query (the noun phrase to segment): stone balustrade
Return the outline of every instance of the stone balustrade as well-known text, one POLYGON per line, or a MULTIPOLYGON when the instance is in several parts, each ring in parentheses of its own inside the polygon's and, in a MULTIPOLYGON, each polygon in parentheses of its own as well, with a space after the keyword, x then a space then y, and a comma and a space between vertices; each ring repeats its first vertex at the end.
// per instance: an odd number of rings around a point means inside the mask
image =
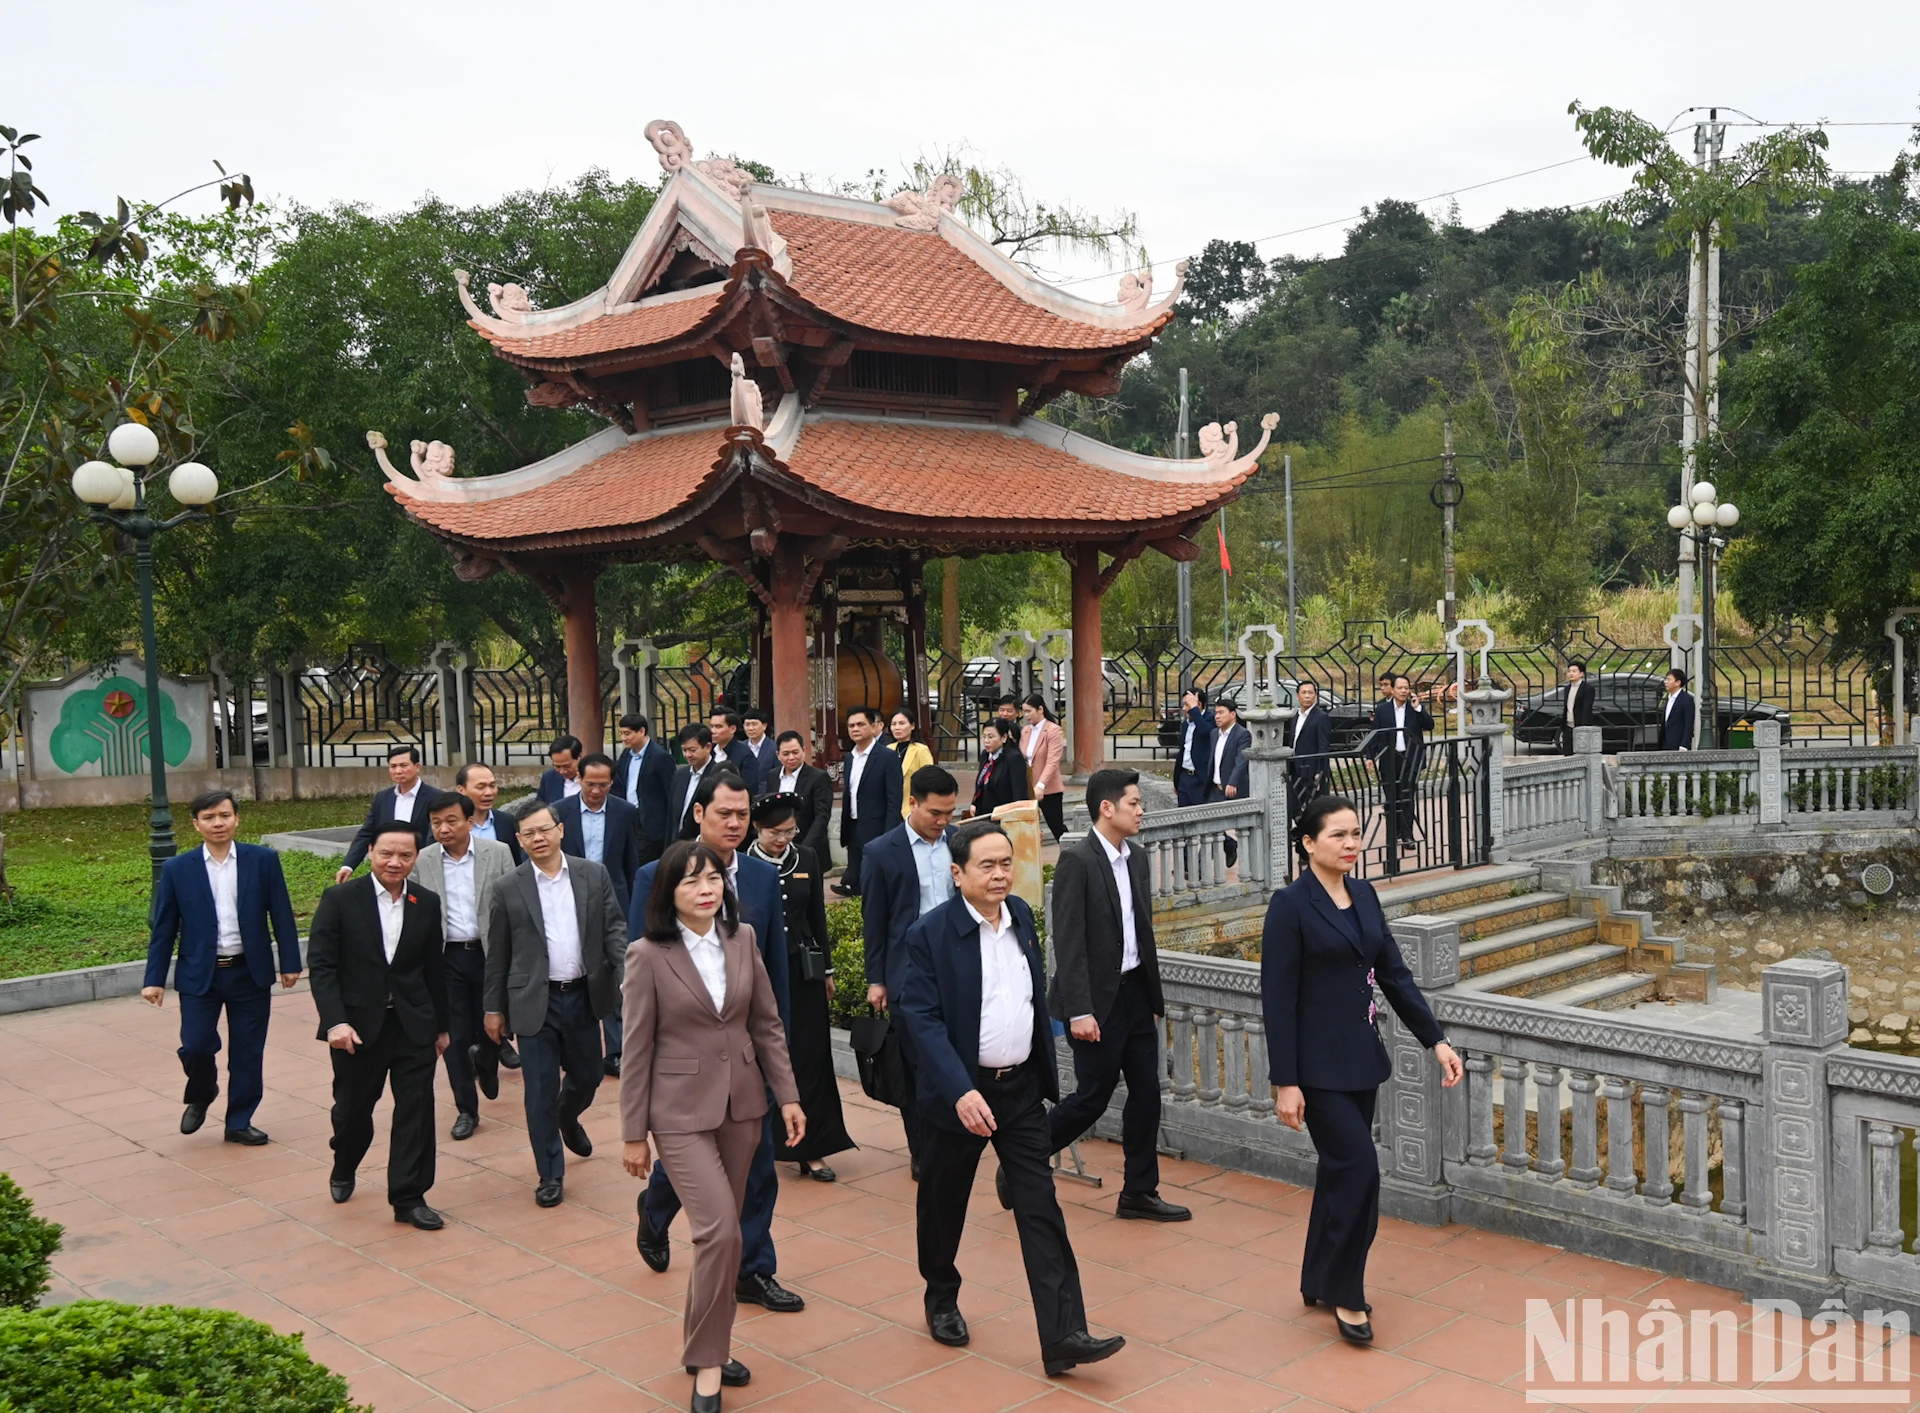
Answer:
POLYGON ((1151 891, 1157 905, 1173 906, 1230 904, 1237 900, 1263 898, 1270 889, 1272 852, 1268 838, 1270 810, 1265 800, 1255 797, 1150 813, 1134 845, 1147 853, 1151 891), (1225 856, 1229 830, 1237 838, 1238 865, 1230 871, 1225 856))

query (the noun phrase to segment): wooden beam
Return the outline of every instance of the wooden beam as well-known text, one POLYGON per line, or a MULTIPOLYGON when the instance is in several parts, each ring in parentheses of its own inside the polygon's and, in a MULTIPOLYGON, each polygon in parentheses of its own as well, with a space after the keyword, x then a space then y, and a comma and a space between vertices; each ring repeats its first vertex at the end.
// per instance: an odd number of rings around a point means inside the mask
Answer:
POLYGON ((750 560, 746 554, 710 535, 704 534, 696 538, 696 543, 711 559, 728 567, 740 578, 757 600, 770 610, 774 605, 774 597, 753 571, 750 560))
MULTIPOLYGON (((1097 572, 1097 593, 1103 597, 1123 568, 1143 552, 1148 542, 1144 536, 1136 535, 1123 545, 1111 551, 1113 557, 1111 563, 1103 570, 1097 572)), ((1094 565, 1098 564, 1098 547, 1088 547, 1082 552, 1091 555, 1094 565)))

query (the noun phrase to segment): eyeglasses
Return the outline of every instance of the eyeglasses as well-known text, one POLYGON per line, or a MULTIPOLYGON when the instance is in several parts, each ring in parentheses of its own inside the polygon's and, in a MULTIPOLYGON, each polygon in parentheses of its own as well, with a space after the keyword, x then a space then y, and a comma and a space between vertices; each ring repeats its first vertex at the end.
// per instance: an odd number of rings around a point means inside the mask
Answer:
POLYGON ((789 841, 796 836, 799 831, 794 825, 784 827, 767 827, 762 829, 762 836, 771 840, 789 841))

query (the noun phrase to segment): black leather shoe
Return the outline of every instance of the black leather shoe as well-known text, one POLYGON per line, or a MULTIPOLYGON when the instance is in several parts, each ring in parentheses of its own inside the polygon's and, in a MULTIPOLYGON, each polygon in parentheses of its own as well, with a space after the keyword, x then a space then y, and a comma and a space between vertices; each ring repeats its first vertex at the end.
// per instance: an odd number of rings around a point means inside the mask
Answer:
POLYGON ((965 1347, 970 1341, 970 1331, 962 1315, 956 1307, 942 1309, 929 1309, 926 1316, 930 1334, 937 1342, 950 1347, 965 1347))
POLYGON ((782 1287, 773 1276, 760 1274, 740 1276, 736 1284, 736 1301, 743 1304, 757 1304, 775 1313, 795 1313, 805 1309, 805 1301, 801 1296, 782 1287))
POLYGON ((507 1069, 518 1071, 521 1067, 521 1058, 511 1040, 501 1042, 499 1049, 499 1064, 507 1069))
POLYGON ((919 1183, 921 1179, 921 1170, 920 1161, 917 1157, 913 1157, 910 1163, 910 1175, 913 1182, 919 1183))
POLYGON ((670 1265, 670 1243, 664 1234, 656 1238, 652 1234, 644 1206, 640 1205, 636 1238, 637 1249, 645 1264, 655 1273, 664 1273, 670 1265))
POLYGON ((1163 1222, 1178 1222, 1191 1220, 1191 1209, 1164 1202, 1155 1190, 1144 1193, 1122 1193, 1117 1200, 1115 1215, 1119 1218, 1163 1222))
POLYGON ((1050 1376, 1064 1373, 1080 1365, 1101 1361, 1118 1352, 1125 1344, 1125 1337, 1117 1335, 1098 1340, 1082 1329, 1057 1344, 1042 1349, 1044 1372, 1050 1376))
POLYGON ((1004 1164, 996 1170, 995 1181, 995 1189, 999 1204, 1003 1210, 1012 1211, 1013 1202, 1004 1164))
POLYGON ((535 1196, 536 1204, 543 1208, 550 1208, 560 1205, 564 1198, 563 1182, 560 1178, 540 1182, 536 1189, 535 1196))
POLYGON ((583 1126, 576 1120, 560 1123, 560 1132, 564 1143, 568 1150, 580 1157, 591 1157, 593 1150, 593 1145, 583 1126))
MULTIPOLYGON (((603 1059, 603 1073, 609 1077, 619 1077, 621 1070, 621 1055, 607 1055, 603 1059)), ((725 1380, 723 1375, 723 1385, 725 1380)))
POLYGON ((410 1224, 418 1229, 428 1231, 436 1231, 444 1228, 444 1220, 438 1212, 423 1203, 409 1208, 394 1208, 394 1219, 397 1223, 410 1224))
POLYGON ((831 1183, 837 1181, 837 1173, 829 1166, 823 1163, 816 1167, 809 1168, 802 1164, 803 1174, 816 1181, 826 1183, 831 1183))
MULTIPOLYGON (((696 1391, 692 1396, 690 1407, 691 1413, 722 1413, 721 1393, 703 1394, 696 1391)), ((722 1382, 724 1388, 724 1374, 722 1382)))
POLYGON ((180 1123, 180 1133, 191 1134, 197 1132, 204 1123, 207 1111, 207 1105, 188 1104, 185 1108, 180 1123))
POLYGON ((224 1141, 249 1146, 262 1146, 269 1142, 268 1134, 256 1127, 249 1126, 242 1129, 226 1129, 224 1135, 224 1141))
POLYGON ((484 1055, 481 1045, 476 1043, 468 1046, 468 1057, 475 1074, 476 1082, 481 1093, 489 1100, 497 1100, 499 1096, 499 1068, 501 1057, 498 1052, 491 1056, 484 1055))
POLYGON ((854 896, 856 891, 851 887, 841 882, 835 882, 830 885, 830 890, 838 896, 844 898, 854 896))
MULTIPOLYGON (((751 1373, 747 1366, 737 1360, 729 1359, 721 1368, 721 1383, 723 1387, 745 1387, 750 1383, 751 1373)), ((695 1366, 685 1366, 685 1372, 690 1375, 694 1375, 698 1372, 695 1366)))
POLYGON ((354 1193, 355 1187, 355 1177, 351 1175, 343 1179, 339 1178, 331 1178, 329 1183, 330 1193, 333 1201, 338 1204, 342 1204, 348 1201, 354 1193))
POLYGON ((1357 1344, 1370 1344, 1374 1337, 1369 1319, 1356 1324, 1351 1324, 1335 1314, 1336 1325, 1341 1336, 1348 1341, 1357 1344))
POLYGON ((459 1112, 452 1126, 451 1137, 455 1140, 464 1140, 470 1138, 477 1129, 477 1117, 471 1113, 459 1112))

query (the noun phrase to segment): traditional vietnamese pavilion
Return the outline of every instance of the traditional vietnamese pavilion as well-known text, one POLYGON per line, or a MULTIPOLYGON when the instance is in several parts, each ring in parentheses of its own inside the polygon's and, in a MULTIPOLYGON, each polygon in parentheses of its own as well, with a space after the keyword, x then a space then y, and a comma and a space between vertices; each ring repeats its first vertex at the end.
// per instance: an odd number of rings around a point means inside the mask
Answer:
POLYGON ((1126 563, 1149 549, 1185 561, 1199 553, 1191 537, 1256 469, 1275 419, 1245 456, 1232 426, 1202 432, 1203 459, 1173 461, 1125 452, 1036 418, 1061 393, 1107 394, 1170 318, 1181 286, 1153 301, 1151 273, 1124 276, 1116 302, 1087 301, 1032 276, 953 214, 961 184, 949 175, 880 203, 762 185, 729 160, 695 161, 679 125, 656 120, 645 129, 670 180, 604 287, 562 308, 534 310, 518 286, 489 285, 490 313, 476 303, 465 271, 453 272, 472 327, 525 376, 532 405, 592 408, 610 425, 566 451, 510 473, 456 479, 449 448, 416 444, 411 477, 378 454, 399 505, 451 549, 463 578, 510 570, 536 581, 565 614, 570 730, 595 750, 603 739, 594 584, 601 570, 619 562, 697 560, 726 565, 745 582, 763 628, 756 696, 782 729, 805 720, 830 753, 837 738, 836 657, 880 646, 870 629, 877 607, 901 615, 907 648, 893 687, 926 716, 926 615, 921 571, 925 559, 1046 549, 1069 561, 1072 587, 1072 738, 1080 771, 1099 765, 1104 745, 1100 598, 1126 563))

